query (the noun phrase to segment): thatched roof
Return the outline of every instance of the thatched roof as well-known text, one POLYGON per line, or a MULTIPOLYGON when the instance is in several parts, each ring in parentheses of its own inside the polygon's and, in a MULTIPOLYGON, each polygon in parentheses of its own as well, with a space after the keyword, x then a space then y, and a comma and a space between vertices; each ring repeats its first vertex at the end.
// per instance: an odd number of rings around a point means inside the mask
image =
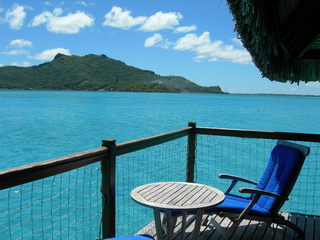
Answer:
POLYGON ((245 47, 250 53, 256 66, 260 69, 262 76, 274 80, 284 82, 288 81, 293 82, 306 81, 320 81, 320 0, 227 0, 235 21, 235 31, 237 32, 245 47))

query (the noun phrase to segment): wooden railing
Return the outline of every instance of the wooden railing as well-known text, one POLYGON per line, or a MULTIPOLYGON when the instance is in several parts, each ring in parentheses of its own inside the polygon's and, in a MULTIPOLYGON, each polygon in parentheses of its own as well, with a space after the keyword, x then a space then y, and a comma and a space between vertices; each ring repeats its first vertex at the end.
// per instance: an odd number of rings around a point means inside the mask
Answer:
POLYGON ((102 141, 102 147, 88 151, 46 161, 27 165, 2 171, 0 171, 0 190, 12 187, 76 169, 97 162, 101 162, 101 168, 102 178, 101 182, 102 204, 102 237, 107 238, 114 237, 116 232, 115 219, 115 189, 116 179, 115 175, 116 163, 116 157, 122 155, 174 140, 188 135, 188 154, 186 164, 186 181, 190 182, 194 182, 194 167, 196 159, 195 155, 196 149, 196 142, 197 134, 227 136, 249 138, 280 139, 314 142, 320 142, 320 134, 289 133, 285 132, 274 132, 230 129, 212 128, 196 127, 196 122, 190 122, 188 127, 178 130, 146 138, 119 144, 113 139, 106 139, 102 141))
POLYGON ((36 163, 14 168, 2 171, 0 171, 0 190, 12 187, 41 179, 82 167, 93 163, 101 161, 109 157, 109 152, 107 148, 103 147, 75 154, 54 159, 36 163))

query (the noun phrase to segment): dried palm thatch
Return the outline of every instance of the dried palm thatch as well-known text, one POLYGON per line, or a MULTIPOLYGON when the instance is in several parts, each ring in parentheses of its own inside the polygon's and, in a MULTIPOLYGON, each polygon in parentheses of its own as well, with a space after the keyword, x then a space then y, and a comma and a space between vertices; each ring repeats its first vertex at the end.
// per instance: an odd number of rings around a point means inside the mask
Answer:
POLYGON ((254 64, 260 69, 262 76, 274 80, 284 82, 290 81, 291 83, 296 82, 320 81, 320 0, 227 0, 235 22, 235 31, 237 32, 245 47, 251 54, 254 64))

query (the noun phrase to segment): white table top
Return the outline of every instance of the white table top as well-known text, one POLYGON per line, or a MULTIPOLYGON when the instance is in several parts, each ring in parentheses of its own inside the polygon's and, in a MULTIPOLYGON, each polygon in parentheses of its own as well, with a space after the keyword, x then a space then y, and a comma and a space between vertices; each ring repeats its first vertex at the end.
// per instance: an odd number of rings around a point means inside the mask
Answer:
POLYGON ((132 190, 131 195, 132 198, 139 203, 146 206, 163 210, 191 210, 204 209, 212 207, 222 202, 225 197, 223 192, 213 187, 202 184, 191 183, 183 182, 157 182, 140 186, 132 190))

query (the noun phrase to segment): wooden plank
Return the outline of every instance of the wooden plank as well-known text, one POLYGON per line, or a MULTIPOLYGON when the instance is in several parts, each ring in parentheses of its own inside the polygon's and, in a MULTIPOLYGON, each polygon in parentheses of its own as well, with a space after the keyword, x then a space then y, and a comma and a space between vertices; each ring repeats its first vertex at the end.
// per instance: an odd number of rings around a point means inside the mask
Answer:
POLYGON ((141 229, 136 233, 135 234, 135 235, 148 234, 154 237, 156 236, 156 231, 155 222, 154 220, 152 221, 144 227, 141 229))
POLYGON ((305 234, 305 239, 315 239, 314 236, 314 229, 315 221, 315 217, 310 215, 307 215, 306 217, 305 234))
POLYGON ((212 217, 211 215, 205 214, 203 218, 203 223, 202 221, 201 229, 199 237, 199 239, 209 239, 210 236, 213 232, 212 228, 209 227, 211 227, 209 223, 209 221, 212 217))
POLYGON ((212 220, 217 222, 214 224, 218 224, 219 225, 215 227, 214 235, 213 233, 210 239, 218 239, 222 237, 223 235, 228 229, 232 224, 232 222, 229 218, 225 217, 220 217, 218 214, 214 219, 212 220))
MULTIPOLYGON (((293 229, 287 227, 285 231, 284 239, 294 239, 295 234, 294 230, 291 230, 293 229)), ((295 224, 296 224, 298 219, 297 220, 297 216, 298 215, 289 213, 288 216, 287 220, 288 220, 294 223, 295 224)))
POLYGON ((192 187, 194 188, 190 188, 189 190, 182 194, 173 201, 169 203, 172 203, 179 206, 183 206, 187 205, 184 203, 188 202, 188 200, 195 196, 197 199, 200 195, 201 197, 200 191, 204 188, 200 187, 192 187))
MULTIPOLYGON (((243 222, 237 230, 232 239, 237 240, 237 239, 248 240, 252 239, 253 240, 260 239, 271 240, 269 239, 278 240, 289 240, 300 239, 295 236, 293 231, 285 226, 273 224, 270 228, 266 229, 267 224, 266 223, 253 220, 249 221, 243 222)), ((316 216, 299 214, 295 214, 284 212, 281 213, 281 215, 295 223, 300 222, 305 225, 306 232, 305 239, 316 240, 320 239, 320 217, 316 216)), ((221 226, 222 231, 228 229, 231 225, 232 222, 227 218, 221 217, 216 214, 209 218, 213 218, 205 225, 201 226, 201 231, 199 239, 204 240, 212 239, 214 240, 222 238, 221 230, 218 230, 215 225, 221 226), (216 223, 213 224, 214 220, 216 223)), ((186 238, 191 240, 194 225, 194 221, 195 217, 192 215, 187 217, 187 229, 186 238)), ((176 225, 174 239, 180 239, 181 235, 181 217, 179 217, 176 225)), ((150 223, 144 230, 143 232, 139 232, 139 234, 150 232, 153 233, 155 232, 155 226, 150 223)), ((207 215, 203 217, 203 220, 207 219, 209 216, 207 215)))
MULTIPOLYGON (((191 223, 187 226, 186 230, 185 239, 188 240, 192 240, 193 238, 193 234, 196 222, 196 216, 194 215, 192 215, 189 221, 191 223)), ((204 221, 204 218, 203 219, 204 221)))
POLYGON ((197 200, 198 196, 204 194, 202 193, 206 192, 206 189, 205 188, 201 188, 200 191, 199 191, 190 198, 186 200, 183 204, 184 205, 188 205, 192 204, 197 200))
POLYGON ((174 183, 168 183, 170 184, 165 184, 161 185, 161 184, 155 186, 155 187, 154 191, 151 191, 146 194, 142 195, 140 195, 146 199, 146 200, 150 201, 154 201, 161 202, 162 197, 163 198, 166 198, 166 196, 170 196, 170 194, 172 194, 176 191, 176 187, 174 183))
POLYGON ((217 193, 207 190, 205 193, 198 197, 198 198, 194 203, 194 204, 203 203, 209 202, 208 199, 211 199, 216 197, 217 195, 217 193))
MULTIPOLYGON (((147 185, 149 186, 145 186, 145 188, 143 188, 137 192, 139 194, 143 196, 146 194, 150 194, 150 191, 155 191, 156 189, 157 188, 151 185, 147 185)), ((160 185, 159 187, 161 187, 160 185)))
POLYGON ((314 239, 317 240, 315 239, 320 239, 320 217, 318 216, 316 216, 315 218, 314 225, 314 229, 315 227, 314 232, 314 239))
POLYGON ((161 194, 158 198, 152 199, 150 200, 152 201, 160 203, 168 204, 171 200, 172 199, 179 195, 189 187, 185 185, 182 185, 178 186, 174 184, 174 188, 172 189, 166 189, 166 190, 165 194, 161 194))
MULTIPOLYGON (((288 240, 299 239, 289 227, 274 224, 266 230, 266 223, 253 220, 249 221, 246 220, 242 223, 235 233, 232 239, 255 240, 255 239, 278 240, 288 240)), ((299 214, 295 214, 284 212, 279 213, 286 218, 297 224, 299 221, 305 224, 306 234, 305 239, 315 240, 320 239, 320 217, 316 216, 299 214)), ((220 239, 222 236, 221 232, 229 228, 232 222, 227 218, 223 218, 216 214, 209 218, 212 219, 205 225, 201 226, 200 240, 216 239, 220 239), (215 225, 218 225, 223 230, 218 230, 215 225), (216 224, 212 224, 215 220, 216 224)), ((187 217, 187 225, 186 238, 191 240, 194 224, 195 217, 192 215, 187 217)), ((140 234, 147 233, 155 237, 155 226, 152 221, 148 226, 138 233, 140 234)), ((179 217, 177 223, 175 230, 174 239, 181 239, 181 217, 179 217)), ((210 216, 204 215, 203 220, 207 219, 210 216)))
MULTIPOLYGON (((275 237, 274 235, 274 240, 282 240, 284 239, 285 233, 287 227, 286 226, 282 226, 278 225, 276 227, 275 237)), ((280 215, 281 215, 286 219, 288 219, 288 215, 290 215, 286 212, 281 212, 280 215)))
POLYGON ((268 240, 273 239, 274 235, 275 235, 275 231, 273 230, 273 226, 272 228, 270 224, 269 228, 268 226, 264 232, 264 235, 262 239, 264 240, 268 240))
POLYGON ((247 130, 233 129, 215 128, 211 128, 197 127, 196 129, 196 133, 199 134, 208 135, 229 136, 237 137, 252 138, 274 139, 291 140, 299 141, 320 142, 320 134, 295 133, 285 132, 277 132, 265 131, 247 130))
MULTIPOLYGON (((295 214, 297 219, 297 224, 296 224, 303 232, 305 229, 306 219, 306 215, 294 213, 295 214)), ((298 235, 295 231, 295 235, 294 239, 301 239, 298 236, 298 235)))
MULTIPOLYGON (((182 228, 182 217, 179 217, 177 223, 174 236, 174 239, 181 239, 182 237, 181 226, 182 228)), ((186 224, 186 229, 188 228, 189 228, 190 224, 195 221, 195 216, 193 215, 189 215, 188 217, 187 215, 186 224)), ((187 230, 186 231, 185 236, 185 240, 191 233, 188 233, 187 230)))
POLYGON ((266 231, 267 231, 268 226, 265 222, 261 221, 260 220, 257 226, 257 230, 254 233, 251 239, 263 239, 264 236, 266 231))
POLYGON ((243 234, 244 234, 250 223, 250 220, 245 219, 243 220, 242 220, 237 229, 234 233, 233 236, 234 239, 241 239, 243 234))
POLYGON ((260 221, 251 220, 246 229, 244 233, 241 238, 242 239, 246 240, 251 239, 252 236, 258 228, 259 222, 260 221))
POLYGON ((173 196, 169 196, 171 197, 167 199, 167 200, 162 203, 165 203, 174 206, 182 206, 181 202, 185 202, 185 199, 189 196, 190 196, 189 194, 193 192, 193 191, 197 189, 197 186, 189 186, 184 189, 180 189, 178 193, 173 196))

